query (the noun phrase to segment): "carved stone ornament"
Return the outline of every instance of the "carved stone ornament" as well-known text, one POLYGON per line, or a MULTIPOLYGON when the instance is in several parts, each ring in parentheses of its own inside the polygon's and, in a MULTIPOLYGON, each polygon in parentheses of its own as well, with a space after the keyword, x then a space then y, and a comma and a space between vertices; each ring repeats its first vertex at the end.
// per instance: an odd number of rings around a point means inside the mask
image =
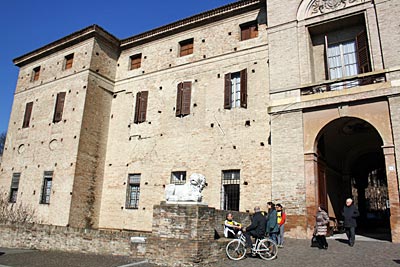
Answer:
POLYGON ((194 202, 194 203, 202 201, 202 195, 201 193, 206 184, 206 178, 201 174, 193 173, 190 177, 189 181, 183 185, 178 185, 170 184, 166 186, 165 191, 166 202, 194 202))
POLYGON ((347 7, 358 3, 365 2, 365 0, 315 0, 312 4, 310 8, 311 12, 311 14, 315 14, 324 13, 347 7))

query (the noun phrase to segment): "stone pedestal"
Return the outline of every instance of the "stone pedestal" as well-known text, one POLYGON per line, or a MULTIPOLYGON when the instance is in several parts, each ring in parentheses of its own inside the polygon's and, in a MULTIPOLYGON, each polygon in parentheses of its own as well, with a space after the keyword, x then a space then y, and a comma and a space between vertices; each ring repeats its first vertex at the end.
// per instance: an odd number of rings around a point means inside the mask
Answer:
POLYGON ((213 263, 217 260, 217 250, 214 238, 215 208, 210 208, 204 204, 172 204, 161 202, 161 204, 154 206, 153 216, 152 235, 147 239, 146 256, 150 262, 160 265, 173 266, 202 266, 213 263))

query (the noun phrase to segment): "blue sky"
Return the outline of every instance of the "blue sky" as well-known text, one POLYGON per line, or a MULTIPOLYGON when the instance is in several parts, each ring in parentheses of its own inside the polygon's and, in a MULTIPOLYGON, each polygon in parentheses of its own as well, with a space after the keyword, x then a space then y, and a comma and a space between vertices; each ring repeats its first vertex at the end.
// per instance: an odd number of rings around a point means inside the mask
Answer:
POLYGON ((7 130, 18 73, 18 67, 14 66, 12 60, 69 34, 93 24, 97 24, 118 38, 122 39, 196 14, 234 2, 236 0, 154 0, 150 1, 130 0, 116 0, 112 1, 100 0, 80 0, 58 1, 42 0, 38 1, 28 0, 3 0, 0 4, 0 34, 1 38, 0 45, 0 133, 7 130))

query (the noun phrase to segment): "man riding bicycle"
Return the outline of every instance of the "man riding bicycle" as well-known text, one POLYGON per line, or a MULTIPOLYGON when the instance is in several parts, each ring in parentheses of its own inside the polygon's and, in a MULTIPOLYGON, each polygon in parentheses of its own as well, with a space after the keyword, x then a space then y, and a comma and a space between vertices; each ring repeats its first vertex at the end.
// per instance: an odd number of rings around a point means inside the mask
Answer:
POLYGON ((246 247, 251 249, 252 247, 252 242, 251 237, 257 238, 261 239, 265 237, 266 224, 266 220, 265 216, 261 213, 260 209, 257 205, 254 209, 255 214, 253 216, 251 225, 243 229, 244 230, 244 234, 246 238, 246 247))

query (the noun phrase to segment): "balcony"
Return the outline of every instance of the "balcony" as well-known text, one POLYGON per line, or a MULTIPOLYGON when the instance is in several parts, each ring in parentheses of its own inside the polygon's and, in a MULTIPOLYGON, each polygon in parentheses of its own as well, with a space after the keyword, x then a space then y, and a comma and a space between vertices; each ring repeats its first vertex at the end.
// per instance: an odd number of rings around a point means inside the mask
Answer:
POLYGON ((309 95, 327 92, 330 91, 336 91, 349 89, 354 87, 386 82, 386 74, 388 71, 384 70, 382 71, 370 72, 352 76, 345 77, 340 79, 328 80, 317 83, 306 85, 301 87, 300 90, 301 95, 309 95))

